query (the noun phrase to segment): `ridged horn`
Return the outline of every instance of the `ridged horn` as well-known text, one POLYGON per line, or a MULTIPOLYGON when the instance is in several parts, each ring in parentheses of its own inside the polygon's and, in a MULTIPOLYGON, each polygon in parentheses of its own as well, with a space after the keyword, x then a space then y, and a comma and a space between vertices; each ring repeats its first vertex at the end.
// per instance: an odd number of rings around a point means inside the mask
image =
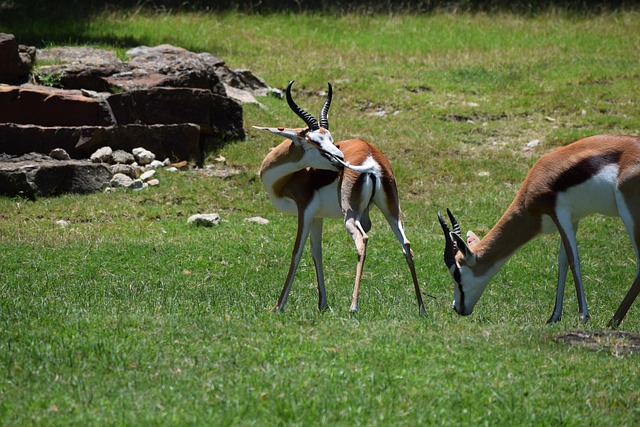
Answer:
POLYGON ((449 209, 447 207, 447 214, 452 224, 453 228, 453 232, 459 236, 461 236, 461 230, 459 225, 457 221, 449 209))
POLYGON ((328 83, 328 91, 326 99, 319 116, 319 121, 320 127, 325 128, 323 129, 329 130, 328 116, 328 112, 331 104, 332 96, 332 87, 330 83, 328 83))
POLYGON ((306 123, 308 127, 311 131, 319 129, 319 125, 317 120, 310 114, 298 106, 293 100, 291 94, 291 88, 295 80, 291 80, 288 85, 286 89, 286 98, 289 106, 292 110, 297 115, 306 123))
POLYGON ((456 251, 455 244, 451 236, 451 232, 441 215, 438 211, 438 219, 443 230, 445 238, 444 261, 448 268, 451 268, 455 263, 455 255, 456 251))

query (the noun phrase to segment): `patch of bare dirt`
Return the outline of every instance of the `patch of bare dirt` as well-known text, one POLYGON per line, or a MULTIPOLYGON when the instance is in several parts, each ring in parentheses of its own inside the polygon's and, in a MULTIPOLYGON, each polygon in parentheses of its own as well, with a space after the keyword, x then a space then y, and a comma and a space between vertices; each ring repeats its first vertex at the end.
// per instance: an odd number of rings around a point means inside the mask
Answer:
POLYGON ((605 330, 601 331, 593 330, 578 330, 576 331, 568 331, 554 335, 552 339, 556 342, 571 345, 577 345, 585 347, 592 350, 610 350, 614 355, 635 353, 640 355, 640 334, 621 331, 613 331, 605 330))

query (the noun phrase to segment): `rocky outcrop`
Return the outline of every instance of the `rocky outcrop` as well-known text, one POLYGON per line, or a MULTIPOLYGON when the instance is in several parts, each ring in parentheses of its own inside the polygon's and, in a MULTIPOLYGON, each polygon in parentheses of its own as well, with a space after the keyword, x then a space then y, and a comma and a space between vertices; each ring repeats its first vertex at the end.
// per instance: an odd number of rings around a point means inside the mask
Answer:
MULTIPOLYGON (((84 47, 64 47, 37 51, 39 59, 56 65, 41 66, 33 75, 36 84, 0 85, 0 153, 8 154, 2 164, 3 173, 0 183, 0 193, 12 195, 21 194, 31 197, 69 192, 87 192, 88 188, 100 189, 105 178, 100 167, 94 168, 76 160, 87 159, 99 148, 106 147, 122 152, 129 152, 135 147, 141 147, 168 161, 188 161, 203 164, 205 149, 232 140, 245 139, 241 103, 256 102, 255 95, 265 96, 272 90, 249 70, 230 70, 222 60, 208 53, 196 53, 168 45, 151 47, 141 46, 127 52, 127 61, 120 60, 114 52, 84 47), (66 157, 56 162, 50 158, 14 159, 31 152, 66 157), (91 170, 97 173, 95 179, 87 178, 87 188, 75 185, 77 178, 91 170), (52 180, 49 184, 42 176, 52 180)), ((0 78, 4 70, 3 47, 15 42, 15 37, 0 34, 0 78)), ((22 56, 20 49, 11 44, 11 57, 22 56)), ((118 170, 111 173, 130 173, 125 165, 118 165, 118 170)))

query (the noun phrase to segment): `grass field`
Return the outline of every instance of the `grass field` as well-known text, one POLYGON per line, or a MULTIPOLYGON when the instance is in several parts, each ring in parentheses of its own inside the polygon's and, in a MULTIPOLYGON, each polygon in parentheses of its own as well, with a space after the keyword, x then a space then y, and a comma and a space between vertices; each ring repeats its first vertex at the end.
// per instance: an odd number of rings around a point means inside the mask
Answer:
MULTIPOLYGON (((400 248, 381 215, 375 210, 359 310, 354 316, 348 312, 356 259, 352 242, 339 221, 326 222, 324 248, 330 310, 318 314, 314 268, 307 249, 284 313, 270 314, 286 275, 297 222, 272 208, 256 172, 262 159, 280 140, 249 126, 300 126, 284 101, 269 97, 243 109, 248 137, 212 152, 243 172, 222 180, 197 171, 160 174, 161 186, 141 191, 29 200, 0 198, 0 425, 453 425, 628 426, 640 424, 639 355, 616 350, 616 342, 605 342, 596 349, 557 343, 554 335, 577 329, 602 330, 630 285, 635 271, 635 255, 618 219, 595 217, 583 221, 578 235, 591 322, 578 326, 577 303, 569 282, 563 321, 551 326, 544 325, 553 308, 558 236, 539 237, 515 255, 490 284, 471 317, 459 317, 449 308, 454 288, 442 260, 443 239, 435 213, 450 206, 464 227, 484 236, 508 206, 530 166, 545 152, 586 135, 602 133, 640 134, 640 14, 634 12, 576 17, 551 12, 534 16, 467 14, 368 16, 203 14, 150 14, 132 11, 112 11, 93 15, 80 24, 0 20, 0 28, 40 47, 63 43, 112 47, 122 56, 129 47, 167 43, 220 56, 233 68, 248 68, 278 88, 295 78, 295 100, 313 113, 319 110, 327 80, 335 85, 330 120, 335 140, 358 136, 370 140, 389 156, 398 180, 407 233, 411 239, 429 316, 420 319, 410 278, 400 248), (187 227, 186 217, 197 212, 218 212, 223 223, 212 229, 187 227), (271 220, 267 226, 249 223, 243 219, 259 215, 271 220), (54 224, 60 218, 70 223, 65 229, 54 224)), ((640 333, 640 306, 636 302, 620 329, 640 333)))

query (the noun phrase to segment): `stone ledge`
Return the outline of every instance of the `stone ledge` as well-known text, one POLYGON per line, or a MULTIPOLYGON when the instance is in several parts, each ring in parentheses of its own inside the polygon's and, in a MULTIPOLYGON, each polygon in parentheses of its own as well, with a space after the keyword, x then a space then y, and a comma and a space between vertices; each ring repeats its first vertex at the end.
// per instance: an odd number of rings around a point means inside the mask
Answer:
POLYGON ((55 196, 66 193, 90 193, 99 190, 107 185, 113 174, 107 164, 93 163, 88 160, 76 160, 58 161, 42 155, 27 155, 7 162, 6 156, 0 159, 0 186, 3 190, 2 194, 10 196, 21 196, 33 199, 40 196, 55 196))
POLYGON ((32 125, 0 124, 0 152, 17 156, 31 152, 48 153, 57 148, 63 148, 73 159, 88 159, 94 151, 103 146, 129 151, 136 147, 143 147, 153 152, 161 159, 168 158, 174 161, 187 160, 202 163, 204 154, 200 144, 200 126, 191 123, 179 124, 144 125, 136 124, 108 126, 90 126, 68 127, 63 126, 47 127, 32 125))

